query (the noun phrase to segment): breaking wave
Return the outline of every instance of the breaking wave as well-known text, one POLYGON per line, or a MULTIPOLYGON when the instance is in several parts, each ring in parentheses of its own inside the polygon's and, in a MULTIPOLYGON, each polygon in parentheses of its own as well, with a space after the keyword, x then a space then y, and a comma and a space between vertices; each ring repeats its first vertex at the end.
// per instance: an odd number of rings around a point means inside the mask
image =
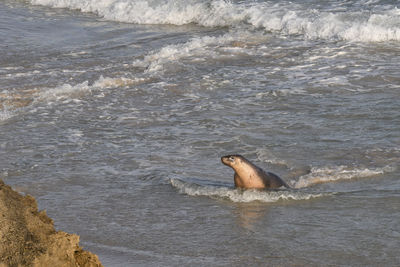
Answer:
POLYGON ((306 200, 331 195, 327 193, 312 193, 293 190, 277 190, 272 191, 251 189, 245 190, 220 186, 200 185, 193 183, 183 181, 179 179, 171 179, 170 182, 173 187, 178 189, 180 193, 192 196, 202 196, 219 199, 227 199, 233 202, 249 202, 258 201, 267 203, 288 200, 306 200))
POLYGON ((57 87, 41 89, 41 90, 37 92, 37 99, 44 100, 53 100, 72 99, 81 97, 83 95, 90 93, 94 90, 100 90, 110 88, 124 87, 139 84, 145 81, 145 79, 139 78, 132 79, 123 77, 115 78, 111 78, 100 76, 101 77, 92 84, 87 81, 76 85, 64 84, 57 87))
POLYGON ((31 4, 50 6, 50 7, 76 9, 81 11, 94 13, 107 20, 139 24, 165 24, 182 25, 191 23, 207 27, 250 27, 284 35, 299 35, 311 39, 329 39, 367 42, 400 41, 400 10, 395 6, 374 7, 361 1, 355 1, 354 5, 357 9, 352 8, 336 9, 334 2, 331 9, 323 10, 305 3, 302 4, 284 1, 276 3, 270 1, 249 3, 241 1, 237 3, 220 0, 203 1, 199 0, 158 1, 154 0, 95 0, 31 0, 31 4))
POLYGON ((124 77, 112 78, 100 76, 100 78, 92 83, 87 81, 73 85, 66 83, 55 87, 45 88, 36 88, 31 90, 27 90, 19 92, 14 92, 4 91, 0 93, 0 121, 6 121, 15 116, 23 109, 37 103, 46 102, 50 103, 60 101, 78 101, 84 96, 96 91, 98 92, 97 96, 100 97, 104 96, 104 89, 108 89, 125 87, 137 85, 150 81, 146 78, 126 78, 124 77))
POLYGON ((388 166, 381 168, 370 169, 366 168, 352 168, 345 166, 338 166, 334 167, 323 167, 319 168, 315 167, 312 168, 310 173, 306 175, 301 176, 298 181, 292 182, 292 186, 295 188, 302 188, 311 186, 317 184, 337 181, 340 180, 348 180, 352 179, 370 177, 394 171, 393 167, 388 166))
POLYGON ((194 58, 194 60, 199 60, 199 58, 217 58, 222 56, 216 49, 208 49, 212 46, 222 46, 243 40, 247 40, 252 37, 242 32, 233 34, 229 33, 218 37, 205 36, 201 37, 196 37, 184 43, 168 45, 155 52, 146 55, 142 60, 137 60, 133 62, 133 67, 138 67, 145 68, 147 73, 155 72, 163 70, 164 65, 169 64, 172 62, 176 62, 181 59, 188 58, 194 58))

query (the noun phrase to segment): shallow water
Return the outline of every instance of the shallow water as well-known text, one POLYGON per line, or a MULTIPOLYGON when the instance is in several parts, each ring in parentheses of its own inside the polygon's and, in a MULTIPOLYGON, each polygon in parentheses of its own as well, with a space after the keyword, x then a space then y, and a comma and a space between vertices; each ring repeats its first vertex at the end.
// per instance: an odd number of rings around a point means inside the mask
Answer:
POLYGON ((102 1, 44 0, 18 1, 0 0, 0 177, 20 191, 37 197, 40 208, 46 209, 58 229, 79 234, 83 247, 98 254, 105 266, 166 265, 239 266, 243 265, 302 266, 341 265, 397 266, 400 261, 398 253, 400 230, 400 181, 398 172, 400 161, 400 14, 395 1, 231 1, 138 1, 128 0, 102 1), (239 190, 233 188, 233 171, 220 163, 220 156, 239 152, 261 167, 280 175, 294 189, 273 191, 239 190))

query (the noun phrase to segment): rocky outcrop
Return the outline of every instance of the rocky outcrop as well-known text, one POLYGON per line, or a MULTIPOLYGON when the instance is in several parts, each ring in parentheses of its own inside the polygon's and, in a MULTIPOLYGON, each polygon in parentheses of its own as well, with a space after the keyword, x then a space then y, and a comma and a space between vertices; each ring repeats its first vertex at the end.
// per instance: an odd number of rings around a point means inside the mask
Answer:
POLYGON ((96 255, 82 249, 79 245, 79 236, 55 230, 52 219, 47 216, 45 211, 38 211, 36 200, 32 197, 28 195, 24 196, 14 191, 11 187, 6 185, 0 179, 0 267, 17 266, 70 266, 76 267, 80 266, 89 267, 95 267, 102 266, 96 255))

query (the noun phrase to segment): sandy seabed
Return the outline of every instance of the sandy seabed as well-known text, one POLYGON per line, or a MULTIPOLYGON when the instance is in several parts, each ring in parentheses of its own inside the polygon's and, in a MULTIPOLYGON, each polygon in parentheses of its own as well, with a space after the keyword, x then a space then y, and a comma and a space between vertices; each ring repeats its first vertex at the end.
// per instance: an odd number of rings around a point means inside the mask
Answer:
POLYGON ((53 222, 47 215, 45 211, 38 211, 36 200, 32 197, 28 195, 24 196, 16 192, 9 186, 0 180, 0 267, 13 266, 71 266, 98 267, 102 265, 97 256, 90 252, 83 250, 79 245, 79 236, 55 230, 53 222))

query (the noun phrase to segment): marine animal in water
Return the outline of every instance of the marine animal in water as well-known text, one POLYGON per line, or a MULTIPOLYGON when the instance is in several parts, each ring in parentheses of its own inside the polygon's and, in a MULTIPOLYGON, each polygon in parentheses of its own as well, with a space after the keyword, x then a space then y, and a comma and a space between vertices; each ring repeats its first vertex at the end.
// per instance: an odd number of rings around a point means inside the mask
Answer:
POLYGON ((243 188, 266 189, 274 189, 283 187, 290 188, 286 182, 282 180, 279 176, 273 173, 264 171, 264 170, 258 167, 242 156, 240 155, 229 155, 221 157, 222 163, 230 167, 235 171, 234 178, 235 187, 243 188))

